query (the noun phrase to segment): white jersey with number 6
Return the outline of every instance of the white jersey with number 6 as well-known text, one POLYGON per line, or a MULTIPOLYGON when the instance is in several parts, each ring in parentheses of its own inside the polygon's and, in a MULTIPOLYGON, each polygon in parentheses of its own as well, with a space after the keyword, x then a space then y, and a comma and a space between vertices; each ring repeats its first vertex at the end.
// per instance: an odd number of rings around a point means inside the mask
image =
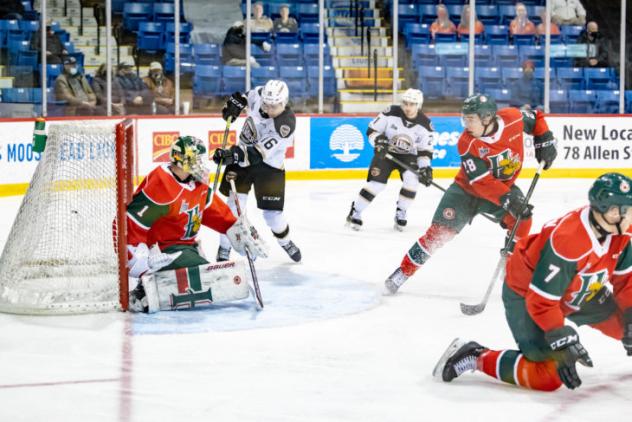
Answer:
POLYGON ((293 111, 287 105, 283 112, 275 118, 271 118, 261 110, 262 103, 261 92, 263 87, 259 86, 247 92, 248 105, 247 114, 248 116, 240 134, 239 141, 241 143, 254 146, 263 158, 263 162, 272 167, 280 169, 284 169, 284 161, 287 148, 293 145, 295 127, 296 125, 296 119, 293 111))

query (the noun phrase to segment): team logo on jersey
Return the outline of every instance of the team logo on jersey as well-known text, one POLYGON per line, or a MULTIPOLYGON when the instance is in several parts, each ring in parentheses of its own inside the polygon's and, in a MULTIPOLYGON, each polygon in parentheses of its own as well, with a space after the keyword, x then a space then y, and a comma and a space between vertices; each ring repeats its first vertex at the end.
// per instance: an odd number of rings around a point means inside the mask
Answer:
POLYGON ((175 131, 176 132, 153 132, 152 137, 152 154, 153 162, 169 162, 169 156, 171 145, 179 136, 179 132, 175 131))
POLYGON ((454 208, 445 208, 442 213, 443 216, 445 220, 454 220, 456 216, 456 212, 454 208))
POLYGON ((521 167, 521 162, 519 154, 514 154, 510 149, 506 149, 497 155, 492 155, 487 157, 491 164, 491 170, 494 177, 500 180, 510 180, 521 167))
POLYGON ((358 158, 361 154, 350 152, 353 150, 364 150, 364 136, 356 126, 348 124, 343 124, 336 128, 331 135, 329 141, 329 146, 330 150, 341 150, 343 153, 335 153, 331 155, 342 162, 351 162, 358 158))
POLYGON ((182 239, 187 239, 194 238, 199 230, 201 223, 201 215, 198 204, 193 209, 187 209, 183 212, 187 215, 187 221, 185 225, 185 232, 182 239))
POLYGON ((607 268, 594 273, 589 273, 579 274, 582 283, 578 291, 572 294, 572 299, 569 304, 571 306, 578 309, 582 303, 586 303, 593 299, 598 292, 608 283, 608 273, 607 268))
POLYGON ((403 134, 394 136, 389 143, 389 150, 394 153, 401 154, 409 154, 414 153, 414 145, 412 140, 409 135, 403 134))
POLYGON ((279 129, 279 135, 280 133, 281 137, 286 138, 290 135, 291 130, 290 126, 286 125, 281 125, 279 129))

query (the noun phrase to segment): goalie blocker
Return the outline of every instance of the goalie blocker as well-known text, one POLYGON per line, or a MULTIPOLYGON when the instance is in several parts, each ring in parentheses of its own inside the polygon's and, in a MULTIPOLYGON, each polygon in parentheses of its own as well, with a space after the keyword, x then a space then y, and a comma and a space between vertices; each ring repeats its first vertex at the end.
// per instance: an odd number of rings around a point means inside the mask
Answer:
POLYGON ((142 276, 136 289, 130 293, 130 311, 154 313, 158 311, 185 309, 207 304, 228 302, 247 298, 249 294, 249 284, 250 280, 244 261, 226 261, 193 267, 186 267, 173 270, 161 271, 151 274, 142 276))

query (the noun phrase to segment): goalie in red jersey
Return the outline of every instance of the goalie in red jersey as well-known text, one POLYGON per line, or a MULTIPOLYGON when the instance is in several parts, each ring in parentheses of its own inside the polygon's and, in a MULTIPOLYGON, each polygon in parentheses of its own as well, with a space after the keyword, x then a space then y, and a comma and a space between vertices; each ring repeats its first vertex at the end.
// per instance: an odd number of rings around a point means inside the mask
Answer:
POLYGON ((520 220, 515 239, 520 239, 530 233, 532 205, 526 204, 524 196, 515 182, 521 170, 524 157, 523 132, 534 136, 534 143, 537 161, 544 162, 544 169, 549 169, 557 155, 555 140, 545 121, 544 116, 540 111, 524 111, 514 108, 497 109, 494 100, 486 95, 476 94, 466 99, 462 108, 462 116, 465 129, 458 141, 458 149, 461 159, 461 167, 455 179, 443 196, 435 212, 431 225, 423 236, 411 247, 398 268, 385 280, 386 294, 393 294, 429 259, 434 252, 457 235, 478 214, 485 214, 494 217, 509 233, 520 215, 520 220))
POLYGON ((127 224, 128 264, 130 276, 142 281, 130 295, 130 308, 134 310, 155 311, 147 304, 146 290, 152 279, 143 277, 157 272, 185 268, 195 269, 178 278, 166 279, 166 284, 178 285, 179 290, 194 292, 206 287, 199 267, 209 263, 202 253, 197 238, 199 229, 203 225, 228 236, 233 248, 242 254, 247 247, 253 256, 265 256, 265 247, 257 237, 253 237, 254 230, 249 226, 244 217, 236 218, 223 200, 218 197, 209 186, 209 164, 207 148, 201 140, 190 136, 182 136, 173 142, 170 152, 170 163, 158 167, 151 171, 136 190, 130 203, 127 207, 127 224))
POLYGON ((545 225, 539 233, 530 235, 518 242, 512 255, 508 258, 502 296, 507 321, 519 350, 494 350, 486 348, 475 342, 466 342, 456 338, 448 348, 435 368, 434 375, 448 382, 469 370, 477 370, 505 382, 536 390, 551 391, 558 389, 562 384, 573 390, 582 384, 575 366, 577 362, 592 368, 592 361, 573 327, 566 324, 566 318, 577 325, 588 325, 608 336, 621 341, 628 356, 632 356, 632 179, 618 173, 608 173, 597 179, 589 191, 590 206, 579 208, 545 225))

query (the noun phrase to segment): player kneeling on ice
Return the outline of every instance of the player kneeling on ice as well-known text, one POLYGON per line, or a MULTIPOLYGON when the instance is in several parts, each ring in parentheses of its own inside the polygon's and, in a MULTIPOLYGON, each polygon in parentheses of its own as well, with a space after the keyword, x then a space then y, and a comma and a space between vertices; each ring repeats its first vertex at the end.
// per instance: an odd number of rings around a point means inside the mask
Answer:
POLYGON ((582 384, 576 369, 576 362, 592 367, 592 362, 573 327, 565 324, 566 318, 577 325, 588 325, 617 340, 621 340, 628 356, 632 356, 632 179, 618 173, 608 173, 598 178, 589 190, 589 206, 577 209, 543 226, 541 232, 524 238, 518 242, 512 255, 508 258, 502 296, 507 321, 519 350, 492 350, 473 342, 453 341, 435 368, 434 374, 448 382, 469 370, 478 370, 505 382, 536 390, 553 391, 563 384, 571 390, 582 384))
MULTIPOLYGON (((497 221, 509 234, 520 216, 520 222, 515 233, 516 240, 528 235, 530 230, 532 206, 526 203, 524 196, 515 182, 522 168, 524 157, 523 131, 534 136, 535 155, 538 161, 544 165, 545 170, 551 166, 557 154, 555 140, 546 123, 541 111, 521 111, 515 108, 507 108, 497 111, 495 101, 490 97, 480 93, 466 98, 462 108, 462 118, 465 129, 459 138, 457 146, 461 159, 461 164, 458 174, 443 196, 434 214, 431 225, 423 236, 411 247, 398 268, 385 281, 386 293, 392 294, 429 259, 434 252, 457 235, 477 214, 485 214, 497 221)), ((505 248, 510 251, 512 244, 505 248)))
MULTIPOLYGON (((217 163, 226 165, 219 192, 229 197, 228 204, 235 214, 236 206, 233 196, 229 196, 231 177, 235 182, 240 207, 245 210, 249 191, 253 185, 258 208, 262 210, 264 219, 280 245, 294 262, 301 261, 301 253, 299 249, 289 237, 290 229, 283 212, 285 196, 285 174, 284 163, 286 151, 293 143, 296 121, 294 113, 288 105, 289 91, 284 81, 270 80, 263 86, 259 86, 249 91, 245 95, 237 92, 230 97, 221 113, 225 121, 237 119, 243 109, 247 108, 248 116, 242 128, 238 144, 226 149, 217 149, 212 159, 217 163)), ((231 245, 226 236, 221 236, 216 261, 223 261, 229 258, 231 245)))
POLYGON ((240 253, 245 253, 246 247, 253 256, 266 256, 265 246, 258 238, 256 232, 243 217, 237 219, 228 207, 209 187, 209 166, 207 149, 202 141, 190 136, 181 136, 171 144, 170 163, 158 167, 151 171, 134 193, 132 201, 127 207, 128 247, 128 264, 130 277, 140 278, 138 285, 130 294, 130 309, 134 311, 153 312, 193 306, 197 304, 242 299, 248 296, 249 291, 244 263, 232 262, 211 266, 201 252, 197 237, 201 224, 226 235, 233 247, 240 253))
POLYGON ((415 198, 419 182, 428 187, 432 181, 432 173, 431 162, 433 155, 433 130, 430 119, 421 111, 423 100, 423 95, 421 91, 416 89, 409 89, 403 94, 401 105, 393 105, 377 116, 369 125, 367 132, 368 140, 374 148, 374 156, 370 165, 365 187, 361 189, 357 198, 352 204, 351 209, 347 217, 347 222, 354 230, 359 230, 363 223, 361 218, 361 214, 377 195, 384 190, 391 173, 396 169, 399 173, 402 181, 402 185, 396 207, 395 218, 395 228, 401 231, 407 224, 407 210, 415 198), (405 163, 419 173, 408 170, 386 157, 388 153, 398 160, 405 163))

